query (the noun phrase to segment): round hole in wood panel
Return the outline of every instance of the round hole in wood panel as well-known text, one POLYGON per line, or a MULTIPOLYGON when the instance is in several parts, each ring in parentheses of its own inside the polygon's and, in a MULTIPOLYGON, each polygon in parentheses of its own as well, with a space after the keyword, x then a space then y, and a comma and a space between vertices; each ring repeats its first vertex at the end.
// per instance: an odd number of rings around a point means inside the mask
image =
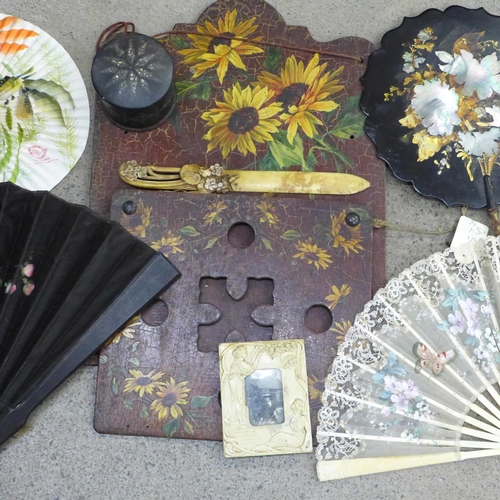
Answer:
POLYGON ((305 326, 312 332, 317 334, 326 332, 331 326, 333 321, 333 317, 331 312, 326 306, 322 305, 313 305, 306 311, 305 316, 305 326))
POLYGON ((234 247, 239 249, 243 249, 248 247, 254 242, 255 238, 255 232, 253 228, 248 224, 244 222, 238 222, 231 226, 228 232, 228 238, 230 245, 234 247))
POLYGON ((150 326, 158 326, 162 324, 166 321, 169 312, 167 304, 161 300, 157 299, 152 302, 141 311, 141 317, 144 322, 145 323, 150 326))

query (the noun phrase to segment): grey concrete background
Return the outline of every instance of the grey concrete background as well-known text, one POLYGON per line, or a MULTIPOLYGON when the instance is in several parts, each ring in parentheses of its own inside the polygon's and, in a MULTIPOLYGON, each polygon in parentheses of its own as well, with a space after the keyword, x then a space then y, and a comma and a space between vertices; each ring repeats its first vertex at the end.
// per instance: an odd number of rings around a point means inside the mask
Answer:
MULTIPOLYGON (((96 368, 84 367, 79 370, 33 413, 25 430, 0 447, 0 500, 36 500, 221 499, 333 499, 337 498, 364 499, 497 499, 500 476, 500 460, 492 458, 349 479, 336 482, 318 483, 315 472, 314 455, 298 455, 224 460, 221 443, 100 435, 92 429, 96 368)), ((0 12, 19 16, 47 31, 63 45, 74 59, 86 82, 93 113, 94 93, 90 83, 90 68, 96 40, 105 27, 119 20, 133 21, 139 31, 150 35, 170 29, 178 22, 194 22, 211 0, 134 1, 130 0, 47 0, 40 2, 33 0, 0 0, 0 12)), ((446 1, 434 0, 388 2, 384 0, 270 0, 290 25, 307 25, 314 37, 321 41, 347 36, 360 36, 378 44, 384 33, 400 24, 404 16, 416 16, 429 7, 442 9, 452 4, 446 1)), ((387 220, 391 223, 424 230, 454 227, 460 215, 460 208, 448 209, 440 202, 422 198, 410 187, 397 181, 387 173, 387 220)), ((387 240, 387 277, 394 276, 413 262, 445 247, 450 235, 435 236, 389 230, 387 240)), ((73 170, 52 192, 72 202, 88 203, 92 153, 92 132, 85 153, 73 170)), ((463 2, 469 8, 485 7, 492 14, 500 15, 500 4, 492 0, 463 2)), ((470 210, 468 215, 477 220, 486 221, 484 213, 470 210)))

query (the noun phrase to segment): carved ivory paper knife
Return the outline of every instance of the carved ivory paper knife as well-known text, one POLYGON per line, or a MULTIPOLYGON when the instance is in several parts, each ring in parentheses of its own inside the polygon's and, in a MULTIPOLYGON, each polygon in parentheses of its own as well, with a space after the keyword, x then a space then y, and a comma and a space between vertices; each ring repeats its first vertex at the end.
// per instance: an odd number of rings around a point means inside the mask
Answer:
POLYGON ((142 188, 178 191, 197 191, 203 193, 224 193, 230 191, 239 192, 290 193, 348 195, 363 191, 369 187, 371 183, 356 175, 340 173, 310 172, 291 172, 227 170, 217 164, 205 167, 193 164, 188 164, 181 167, 141 166, 135 161, 127 161, 120 166, 119 173, 122 180, 131 185, 142 188))

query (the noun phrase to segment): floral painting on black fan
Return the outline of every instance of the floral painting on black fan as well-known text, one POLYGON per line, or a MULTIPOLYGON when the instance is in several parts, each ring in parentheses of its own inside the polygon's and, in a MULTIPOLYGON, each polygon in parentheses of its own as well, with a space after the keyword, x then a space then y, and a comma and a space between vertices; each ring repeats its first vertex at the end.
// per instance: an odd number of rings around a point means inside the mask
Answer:
POLYGON ((500 38, 498 34, 500 18, 489 14, 483 9, 471 10, 460 7, 450 7, 443 12, 433 9, 413 18, 405 18, 401 26, 387 33, 382 40, 382 48, 371 55, 366 73, 362 80, 364 88, 361 101, 362 108, 368 116, 365 125, 367 133, 375 143, 378 156, 385 160, 399 179, 412 182, 416 190, 423 195, 439 198, 448 205, 465 205, 475 208, 484 207, 488 203, 484 180, 489 177, 495 191, 500 188, 499 162, 500 118, 500 38))

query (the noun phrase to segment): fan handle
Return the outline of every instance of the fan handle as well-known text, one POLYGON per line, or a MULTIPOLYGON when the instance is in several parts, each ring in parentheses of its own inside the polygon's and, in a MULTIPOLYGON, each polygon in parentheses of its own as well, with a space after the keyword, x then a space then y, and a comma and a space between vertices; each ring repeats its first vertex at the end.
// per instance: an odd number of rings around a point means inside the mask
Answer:
POLYGON ((490 175, 484 175, 484 182, 487 202, 487 206, 488 212, 490 216, 493 228, 494 236, 500 236, 500 218, 498 206, 496 198, 493 189, 490 175))

